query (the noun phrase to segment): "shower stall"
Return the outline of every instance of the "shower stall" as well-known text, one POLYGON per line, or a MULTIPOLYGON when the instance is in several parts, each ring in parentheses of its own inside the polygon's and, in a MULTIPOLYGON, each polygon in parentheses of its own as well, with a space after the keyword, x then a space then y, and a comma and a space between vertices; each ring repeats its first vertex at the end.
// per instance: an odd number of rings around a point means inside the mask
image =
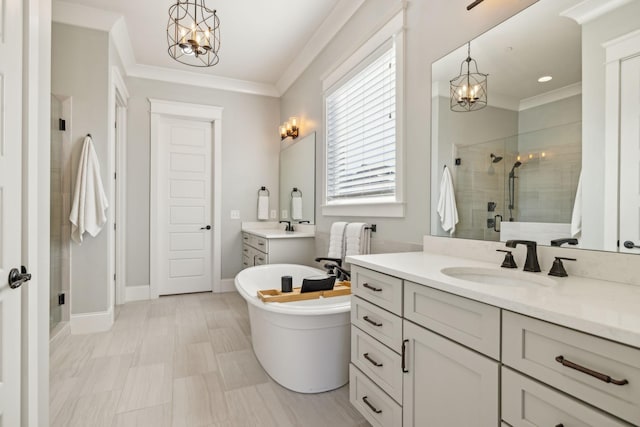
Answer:
POLYGON ((50 323, 50 334, 54 335, 69 317, 70 256, 70 223, 68 219, 70 208, 71 187, 70 166, 71 157, 70 146, 70 128, 71 98, 51 95, 51 131, 50 182, 50 323))

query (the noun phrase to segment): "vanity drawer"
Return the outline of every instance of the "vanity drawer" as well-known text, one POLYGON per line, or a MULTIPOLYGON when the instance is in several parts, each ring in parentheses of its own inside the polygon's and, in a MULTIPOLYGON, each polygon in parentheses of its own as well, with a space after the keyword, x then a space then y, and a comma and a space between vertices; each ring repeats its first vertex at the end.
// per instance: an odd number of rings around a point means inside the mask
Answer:
POLYGON ((257 265, 262 265, 269 264, 269 258, 268 254, 263 253, 259 251, 255 251, 254 260, 254 265, 259 266, 257 265))
POLYGON ((405 318, 495 359, 499 361, 500 353, 500 309, 495 307, 434 289, 411 282, 405 281, 404 298, 404 306, 405 318))
POLYGON ((402 390, 403 384, 401 356, 368 335, 354 326, 351 327, 351 362, 371 379, 397 402, 402 404, 402 390))
POLYGON ((377 427, 402 427, 402 408, 390 397, 386 394, 372 381, 352 364, 350 366, 350 383, 349 387, 350 399, 351 404, 356 407, 372 426, 377 427))
POLYGON ((356 266, 352 266, 352 292, 356 295, 397 315, 402 316, 402 280, 397 278, 356 266))
POLYGON ((510 312, 503 311, 503 363, 629 422, 640 426, 640 349, 634 348, 556 325, 510 312), (608 383, 577 369, 562 364, 573 363, 575 368, 582 367, 607 376, 616 381, 627 380, 627 384, 619 385, 608 383))
POLYGON ((626 427, 630 425, 566 395, 530 379, 507 368, 502 367, 502 418, 514 427, 529 427, 568 426, 603 427, 626 427))
POLYGON ((243 270, 245 268, 251 267, 255 264, 253 264, 253 259, 246 255, 243 255, 242 260, 242 266, 243 270))
POLYGON ((400 354, 402 346, 402 320, 401 318, 366 301, 353 295, 351 309, 351 322, 359 328, 387 346, 396 352, 400 354))
POLYGON ((255 248, 262 252, 267 253, 268 253, 268 239, 258 236, 252 236, 253 238, 253 243, 255 248))

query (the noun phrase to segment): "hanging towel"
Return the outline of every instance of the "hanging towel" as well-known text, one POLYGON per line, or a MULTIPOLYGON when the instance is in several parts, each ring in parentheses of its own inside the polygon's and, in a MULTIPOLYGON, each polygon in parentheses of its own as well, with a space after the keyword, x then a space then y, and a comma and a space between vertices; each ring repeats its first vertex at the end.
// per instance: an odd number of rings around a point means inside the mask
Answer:
POLYGON ((295 196, 291 198, 291 219, 296 220, 301 220, 302 218, 302 197, 295 196))
POLYGON ((85 231, 94 237, 101 231, 102 227, 107 221, 106 211, 109 206, 107 197, 105 193, 100 174, 100 167, 97 156, 95 152, 92 140, 90 136, 86 136, 83 143, 75 186, 74 195, 71 212, 69 218, 72 224, 72 238, 76 243, 81 244, 83 240, 83 235, 85 231))
POLYGON ((573 210, 571 222, 571 237, 576 237, 581 234, 582 222, 582 171, 579 176, 579 177, 573 210))
POLYGON ((369 234, 367 229, 366 231, 367 223, 349 223, 346 228, 345 237, 345 245, 346 247, 345 256, 355 255, 369 254, 369 234))
POLYGON ((257 216, 258 220, 268 220, 269 218, 269 196, 267 195, 262 194, 258 196, 258 209, 257 216))
POLYGON ((445 166, 442 177, 440 188, 440 194, 437 209, 440 219, 441 225, 444 231, 449 231, 451 236, 455 231, 455 227, 458 222, 458 214, 456 204, 452 177, 448 167, 445 166))
POLYGON ((344 243, 345 229, 348 223, 344 222, 336 222, 332 224, 330 232, 328 258, 337 258, 342 259, 344 256, 344 243))

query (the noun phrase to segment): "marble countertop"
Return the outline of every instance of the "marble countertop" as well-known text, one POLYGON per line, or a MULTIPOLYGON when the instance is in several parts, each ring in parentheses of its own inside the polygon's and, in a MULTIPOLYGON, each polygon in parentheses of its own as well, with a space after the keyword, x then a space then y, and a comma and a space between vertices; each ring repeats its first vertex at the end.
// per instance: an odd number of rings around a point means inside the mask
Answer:
POLYGON ((440 271, 445 268, 456 267, 476 267, 501 270, 500 266, 485 262, 424 252, 348 256, 346 261, 352 264, 371 269, 420 284, 502 308, 629 345, 640 348, 640 286, 575 276, 562 278, 548 276, 546 271, 539 273, 522 273, 551 279, 556 282, 550 286, 532 285, 499 285, 478 283, 450 277, 440 271))
POLYGON ((307 231, 298 231, 288 232, 281 229, 276 229, 265 228, 261 229, 243 229, 242 231, 261 237, 269 239, 297 238, 306 238, 315 237, 315 232, 307 231))

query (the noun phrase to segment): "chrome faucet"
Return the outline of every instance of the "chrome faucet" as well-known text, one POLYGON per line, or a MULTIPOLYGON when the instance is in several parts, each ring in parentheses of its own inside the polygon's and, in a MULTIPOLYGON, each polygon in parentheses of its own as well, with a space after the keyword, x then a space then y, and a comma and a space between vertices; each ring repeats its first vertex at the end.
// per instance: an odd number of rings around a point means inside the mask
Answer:
POLYGON ((519 244, 524 244, 527 248, 527 253, 524 267, 522 271, 535 272, 541 272, 537 256, 537 244, 535 241, 521 240, 508 240, 505 245, 510 248, 515 248, 519 244))

